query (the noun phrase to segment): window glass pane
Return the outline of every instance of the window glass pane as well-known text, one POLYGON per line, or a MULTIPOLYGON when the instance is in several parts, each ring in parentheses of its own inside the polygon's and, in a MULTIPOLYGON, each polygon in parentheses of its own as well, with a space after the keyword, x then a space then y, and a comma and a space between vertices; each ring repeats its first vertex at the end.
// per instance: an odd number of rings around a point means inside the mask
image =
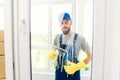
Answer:
MULTIPOLYGON (((52 1, 42 0, 32 0, 31 11, 31 46, 32 70, 32 76, 33 80, 38 80, 43 78, 45 80, 54 80, 55 74, 55 68, 56 64, 54 60, 53 61, 48 58, 48 54, 51 49, 53 43, 56 35, 62 33, 58 19, 59 14, 63 12, 67 12, 70 13, 72 19, 72 23, 73 23, 71 26, 72 31, 77 33, 83 36, 88 43, 89 47, 90 45, 90 50, 92 54, 92 42, 93 18, 93 13, 92 0, 61 0, 57 1, 53 0, 52 1)), ((90 80, 91 74, 91 61, 90 61, 85 68, 80 70, 81 72, 80 71, 81 80, 90 80)), ((77 53, 81 54, 78 57, 80 62, 81 61, 84 60, 87 56, 85 52, 81 50, 77 53)))
POLYGON ((45 41, 42 40, 42 38, 46 38, 47 40, 48 36, 48 23, 49 23, 48 19, 49 21, 48 16, 48 5, 35 5, 31 6, 31 46, 32 62, 32 67, 34 70, 39 69, 44 69, 48 68, 47 52, 48 46, 45 42, 45 41))
POLYGON ((60 4, 56 4, 52 6, 52 43, 54 39, 56 34, 62 33, 60 28, 60 24, 58 20, 58 18, 59 14, 63 12, 67 12, 71 14, 72 16, 72 4, 70 3, 64 3, 60 4))
POLYGON ((92 36, 93 22, 93 4, 92 0, 85 0, 87 1, 82 0, 80 1, 76 4, 76 17, 77 15, 76 20, 76 32, 84 36, 87 40, 90 46, 91 48, 92 46, 92 39, 91 34, 92 36))

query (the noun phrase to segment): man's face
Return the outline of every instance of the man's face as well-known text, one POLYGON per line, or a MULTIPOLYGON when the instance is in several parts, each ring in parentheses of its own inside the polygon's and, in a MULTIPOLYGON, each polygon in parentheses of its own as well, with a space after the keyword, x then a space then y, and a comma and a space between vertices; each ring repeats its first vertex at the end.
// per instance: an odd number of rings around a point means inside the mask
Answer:
POLYGON ((71 24, 72 24, 71 20, 63 19, 61 23, 61 29, 64 35, 67 35, 69 32, 71 28, 71 24))

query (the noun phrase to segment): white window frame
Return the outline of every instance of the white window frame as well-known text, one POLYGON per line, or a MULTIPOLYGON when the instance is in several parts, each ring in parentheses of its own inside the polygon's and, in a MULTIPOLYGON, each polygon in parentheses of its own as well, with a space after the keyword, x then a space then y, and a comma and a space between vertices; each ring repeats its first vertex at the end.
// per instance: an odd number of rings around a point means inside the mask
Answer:
POLYGON ((30 44, 28 39, 29 39, 29 10, 30 6, 29 8, 30 3, 29 0, 6 0, 5 3, 5 30, 4 28, 5 32, 5 54, 6 70, 6 80, 29 80, 31 79, 30 72, 30 55, 29 52, 30 54, 29 46, 30 48, 29 44, 30 44), (27 46, 27 50, 26 48, 27 46))

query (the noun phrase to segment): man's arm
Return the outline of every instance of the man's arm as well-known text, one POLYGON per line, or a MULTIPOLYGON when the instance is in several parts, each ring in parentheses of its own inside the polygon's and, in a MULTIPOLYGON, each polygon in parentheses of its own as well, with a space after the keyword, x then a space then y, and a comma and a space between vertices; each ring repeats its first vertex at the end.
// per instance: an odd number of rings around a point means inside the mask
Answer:
POLYGON ((91 54, 89 50, 87 53, 86 51, 87 57, 84 61, 87 65, 91 59, 91 54))
POLYGON ((91 54, 88 50, 88 52, 86 52, 87 56, 87 58, 81 62, 77 63, 78 64, 68 61, 67 60, 67 65, 64 66, 65 71, 69 74, 73 74, 77 71, 82 69, 83 67, 84 69, 90 60, 91 58, 91 54))

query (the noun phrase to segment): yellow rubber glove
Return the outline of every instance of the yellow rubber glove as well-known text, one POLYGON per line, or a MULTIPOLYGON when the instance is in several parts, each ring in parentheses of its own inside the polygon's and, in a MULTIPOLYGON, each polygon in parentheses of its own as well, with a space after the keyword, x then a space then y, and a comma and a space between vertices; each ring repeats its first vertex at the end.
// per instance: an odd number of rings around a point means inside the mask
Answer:
POLYGON ((74 74, 76 71, 81 70, 81 69, 86 67, 86 63, 84 61, 82 62, 76 63, 78 64, 68 61, 67 60, 67 65, 64 66, 64 68, 68 75, 69 74, 74 74))
POLYGON ((48 54, 48 58, 52 60, 56 59, 57 55, 57 52, 54 50, 50 51, 48 54))

